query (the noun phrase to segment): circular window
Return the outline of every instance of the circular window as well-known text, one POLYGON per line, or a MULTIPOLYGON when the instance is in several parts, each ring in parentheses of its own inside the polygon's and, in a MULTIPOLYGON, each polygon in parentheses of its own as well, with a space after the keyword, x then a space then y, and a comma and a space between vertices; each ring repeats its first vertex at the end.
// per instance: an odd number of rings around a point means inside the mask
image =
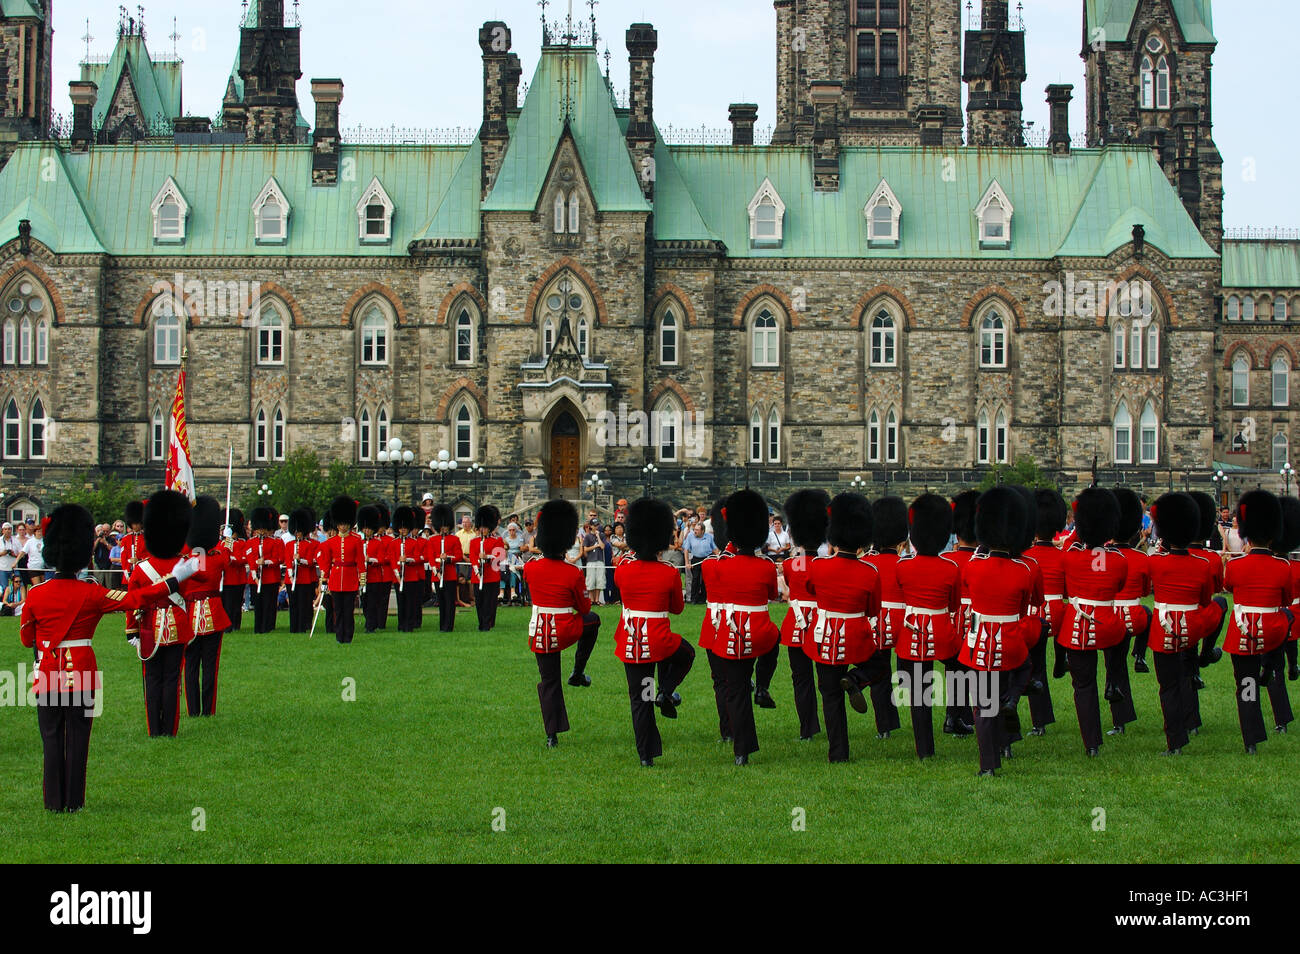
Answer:
POLYGON ((563 299, 560 295, 554 294, 548 297, 548 306, 554 310, 560 310, 563 306, 563 299))
POLYGON ((42 300, 38 298, 33 298, 28 303, 28 309, 34 314, 40 314, 43 310, 44 304, 42 300))
POLYGON ((9 306, 10 311, 16 314, 22 312, 25 307, 24 301, 20 298, 10 299, 9 306))
POLYGON ((1152 53, 1158 53, 1162 51, 1163 47, 1162 41, 1157 36, 1151 36, 1146 43, 1146 49, 1152 53))
POLYGON ((572 310, 581 310, 583 302, 580 296, 574 295, 569 298, 569 305, 572 310))
POLYGON ((19 293, 24 296, 30 296, 33 292, 33 286, 28 282, 24 282, 19 287, 19 293))

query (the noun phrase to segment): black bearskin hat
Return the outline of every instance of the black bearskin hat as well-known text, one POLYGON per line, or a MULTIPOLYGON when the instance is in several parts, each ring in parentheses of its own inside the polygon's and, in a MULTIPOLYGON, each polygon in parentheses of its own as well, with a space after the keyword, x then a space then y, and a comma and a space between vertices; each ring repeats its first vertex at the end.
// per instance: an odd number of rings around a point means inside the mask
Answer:
POLYGON ((137 500, 131 500, 126 503, 124 510, 124 522, 128 528, 141 525, 143 521, 144 502, 137 500))
POLYGON ((1239 534, 1253 545, 1260 546, 1269 546, 1281 536, 1283 518, 1282 509, 1277 497, 1268 491, 1260 489, 1246 492, 1238 501, 1236 512, 1239 534))
POLYGON ((475 516, 475 526, 480 529, 495 530, 500 522, 500 512, 498 508, 492 505, 484 505, 479 508, 475 516))
POLYGON ((1300 547, 1300 500, 1289 496, 1284 496, 1279 500, 1282 511, 1282 531, 1279 538, 1275 539, 1273 545, 1274 552, 1280 555, 1285 556, 1300 547))
POLYGON ((1195 500, 1189 495, 1184 493, 1169 493, 1162 496, 1151 506, 1150 511, 1157 535, 1167 549, 1186 549, 1196 538, 1200 525, 1199 510, 1195 500))
POLYGON ((175 491, 162 490, 153 494, 144 507, 143 530, 147 550, 152 555, 164 559, 174 558, 180 554, 191 526, 193 508, 185 495, 175 491))
POLYGON ((1115 541, 1122 543, 1132 543, 1142 530, 1143 511, 1141 498, 1129 488, 1119 487, 1112 490, 1119 506, 1120 517, 1116 532, 1115 541))
POLYGON ((391 514, 386 504, 379 502, 374 505, 378 512, 379 516, 379 530, 387 529, 392 526, 392 519, 391 514))
POLYGON ((672 510, 666 502, 652 498, 642 498, 630 503, 625 524, 626 541, 635 554, 642 559, 653 559, 670 548, 675 527, 672 510))
POLYGON ((561 499, 549 501, 542 506, 537 514, 535 544, 546 559, 563 560, 566 553, 574 544, 577 535, 580 517, 577 510, 571 502, 561 499))
POLYGON ((73 504, 67 504, 56 508, 49 518, 43 537, 43 556, 47 567, 53 567, 60 575, 73 575, 87 568, 91 561, 94 543, 94 523, 91 514, 83 507, 73 504))
POLYGON ((808 553, 814 553, 825 542, 828 521, 829 495, 823 490, 809 489, 797 491, 785 501, 784 508, 789 533, 793 542, 808 553))
POLYGON ((209 496, 199 496, 193 507, 191 527, 187 539, 188 546, 206 551, 215 549, 219 542, 222 512, 221 505, 216 499, 209 496))
POLYGON ((230 528, 234 538, 239 539, 243 539, 246 534, 246 520, 242 510, 236 508, 232 508, 227 512, 226 521, 226 525, 230 528))
POLYGON ((251 512, 250 519, 251 526, 254 531, 272 531, 278 522, 277 514, 270 507, 255 507, 251 512))
POLYGON ((317 521, 314 511, 310 508, 304 507, 294 510, 290 515, 288 528, 291 533, 309 535, 315 530, 317 521))
POLYGON ((357 511, 357 525, 360 530, 376 532, 380 529, 381 523, 380 524, 381 517, 380 512, 377 506, 372 504, 363 506, 357 511))
POLYGON ((403 505, 395 508, 392 514, 392 528, 397 531, 409 531, 417 529, 423 526, 423 521, 416 516, 415 509, 409 506, 403 505))
POLYGON ((1207 545, 1212 549, 1217 550, 1221 548, 1221 539, 1218 528, 1217 517, 1217 509, 1213 498, 1203 491, 1192 491, 1189 495, 1197 505, 1199 516, 1194 543, 1207 545))
POLYGON ((720 551, 725 550, 730 540, 726 518, 723 511, 727 504, 727 498, 717 500, 711 509, 709 517, 716 548, 720 551))
POLYGON ((332 503, 329 510, 329 522, 331 526, 336 528, 340 526, 353 527, 356 523, 358 515, 358 506, 356 501, 346 496, 338 496, 332 503))
POLYGON ((1022 485, 1012 484, 1012 488, 1021 498, 1027 518, 1022 535, 1019 540, 1016 552, 1023 553, 1031 547, 1035 538, 1037 505, 1036 499, 1033 492, 1022 485))
POLYGON ((1037 539, 1050 541, 1066 527, 1070 509, 1060 493, 1054 489, 1037 489, 1034 494, 1036 516, 1035 525, 1035 534, 1037 539))
POLYGON ((997 486, 981 494, 975 505, 974 526, 977 542, 990 550, 1018 553, 1017 548, 1024 537, 1029 517, 1024 500, 1018 492, 1007 486, 997 486))
POLYGON ((763 497, 754 491, 743 489, 733 493, 726 499, 726 531, 737 552, 746 555, 751 555, 764 544, 770 531, 768 507, 763 497))
POLYGON ((454 512, 451 506, 446 504, 436 504, 432 509, 430 519, 431 527, 436 530, 453 528, 456 522, 454 512))
POLYGON ((953 522, 953 530, 959 541, 969 544, 977 542, 975 527, 975 516, 980 492, 972 489, 958 494, 952 500, 953 522))
POLYGON ((908 512, 906 503, 899 497, 890 496, 880 498, 872 502, 872 520, 873 524, 872 539, 874 549, 881 553, 895 550, 898 545, 906 541, 908 537, 908 512))
POLYGON ((938 495, 927 493, 917 498, 908 511, 910 523, 910 539, 917 553, 924 556, 937 556, 945 549, 952 531, 953 512, 948 500, 938 495))
POLYGON ((1116 538, 1119 526, 1120 512, 1118 501, 1110 490, 1102 487, 1089 487, 1082 491, 1075 501, 1075 525, 1079 542, 1090 548, 1100 548, 1116 538))
POLYGON ((870 546, 873 536, 873 521, 872 508, 866 497, 854 492, 846 492, 838 495, 831 501, 828 525, 828 540, 831 545, 850 553, 866 549, 870 546))

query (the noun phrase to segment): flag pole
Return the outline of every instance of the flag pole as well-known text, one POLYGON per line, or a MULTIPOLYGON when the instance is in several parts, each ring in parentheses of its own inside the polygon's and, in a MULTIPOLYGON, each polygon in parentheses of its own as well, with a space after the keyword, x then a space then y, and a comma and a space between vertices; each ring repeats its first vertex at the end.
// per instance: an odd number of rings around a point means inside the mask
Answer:
MULTIPOLYGON (((230 511, 233 468, 233 445, 229 445, 227 484, 227 490, 223 520, 225 528, 231 532, 231 538, 230 549, 233 557, 233 529, 230 524, 230 511)), ((225 575, 223 572, 219 587, 219 592, 224 592, 225 575)), ((223 542, 219 540, 218 547, 223 542)))

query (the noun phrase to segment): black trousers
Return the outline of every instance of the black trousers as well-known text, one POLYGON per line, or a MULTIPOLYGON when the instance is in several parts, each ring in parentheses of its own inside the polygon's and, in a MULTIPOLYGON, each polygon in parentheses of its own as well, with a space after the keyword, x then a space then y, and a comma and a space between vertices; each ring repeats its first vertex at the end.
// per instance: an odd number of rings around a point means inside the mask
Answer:
POLYGON ((386 628, 389 604, 392 586, 392 582, 368 582, 363 599, 363 614, 366 632, 371 632, 386 628))
POLYGON ((189 716, 210 716, 215 714, 220 657, 223 633, 214 633, 195 637, 185 648, 184 676, 187 710, 189 716))
POLYGON ((221 594, 222 605, 231 623, 231 631, 238 631, 242 625, 245 584, 228 584, 222 589, 221 594))
POLYGON ((719 734, 720 739, 725 740, 733 739, 733 735, 727 703, 727 669, 724 664, 723 658, 717 655, 710 650, 706 650, 707 658, 710 669, 716 709, 718 714, 719 734))
POLYGON ((880 660, 875 664, 884 669, 883 679, 872 683, 870 695, 877 733, 882 734, 900 729, 901 723, 899 712, 893 697, 893 687, 891 679, 893 671, 893 650, 880 650, 872 657, 872 661, 880 660))
POLYGON ((1050 693, 1051 675, 1047 668, 1047 658, 1048 642, 1053 643, 1050 624, 1043 618, 1044 632, 1037 644, 1030 650, 1029 657, 1031 668, 1030 680, 1041 682, 1043 686, 1043 691, 1029 696, 1029 708, 1032 725, 1036 728, 1042 728, 1055 723, 1054 708, 1050 693))
POLYGON ((439 631, 444 632, 450 632, 454 630, 457 605, 457 584, 454 580, 436 586, 436 594, 439 610, 439 631))
POLYGON ((1128 659, 1132 636, 1126 636, 1120 644, 1103 651, 1103 657, 1105 668, 1105 684, 1106 694, 1111 695, 1109 702, 1112 720, 1112 725, 1119 727, 1138 721, 1132 696, 1128 659))
POLYGON ((1266 656, 1260 655, 1232 655, 1232 661, 1236 688, 1237 710, 1244 744, 1248 746, 1257 744, 1268 739, 1262 713, 1261 698, 1261 674, 1266 656))
POLYGON ((259 593, 254 585, 253 603, 255 620, 254 633, 261 634, 272 632, 275 628, 277 623, 279 583, 264 582, 259 593))
POLYGON ((1075 706, 1083 742, 1086 749, 1099 748, 1103 741, 1097 683, 1098 651, 1067 649, 1066 660, 1073 684, 1075 706))
POLYGON ((181 675, 184 664, 186 646, 170 645, 157 648, 152 658, 143 663, 143 672, 148 733, 150 737, 176 735, 179 722, 179 706, 181 687, 181 675))
POLYGON ((707 596, 705 584, 702 575, 702 563, 697 561, 689 568, 690 579, 691 603, 700 604, 707 602, 707 596))
POLYGON ((335 633, 334 599, 332 593, 326 592, 322 598, 322 611, 324 620, 325 633, 335 633))
POLYGON ((990 771, 1001 768, 1001 751, 1010 745, 1015 725, 1014 713, 1019 700, 1030 680, 1031 666, 1028 660, 1017 669, 997 672, 978 672, 976 677, 980 685, 980 704, 975 716, 975 732, 979 751, 981 771, 990 771))
POLYGON ((821 733, 821 726, 818 714, 817 693, 813 662, 801 647, 787 647, 787 656, 791 670, 795 708, 800 726, 800 738, 809 739, 821 733))
POLYGON ((744 659, 720 658, 726 675, 725 698, 728 717, 732 730, 733 750, 736 757, 747 756, 759 750, 753 711, 753 699, 750 686, 755 667, 755 658, 744 659))
MULTIPOLYGON (((537 688, 545 733, 549 736, 570 730, 564 698, 562 675, 562 652, 535 654, 540 678, 537 688)), ((584 618, 584 632, 576 646, 574 673, 579 675, 584 673, 597 640, 600 618, 594 613, 588 613, 584 618)))
POLYGON ((1187 674, 1185 653, 1172 653, 1152 652, 1153 664, 1159 690, 1159 696, 1168 750, 1180 749, 1188 743, 1188 694, 1194 692, 1187 674))
POLYGON ((1275 725, 1287 727, 1294 719, 1293 712, 1286 683, 1286 661, 1284 657, 1284 647, 1291 644, 1284 645, 1266 656, 1264 671, 1271 670, 1272 674, 1267 684, 1275 725))
POLYGON ((499 582, 490 582, 484 581, 481 587, 477 585, 474 588, 475 605, 478 618, 478 627, 481 632, 491 631, 495 627, 500 588, 499 582))
POLYGON ((819 661, 815 663, 818 690, 822 700, 823 717, 828 739, 829 761, 834 762, 847 762, 849 758, 848 725, 845 704, 845 692, 841 684, 843 678, 848 678, 860 688, 873 687, 883 682, 886 686, 890 686, 890 666, 888 652, 881 651, 874 654, 866 663, 852 667, 844 665, 829 665, 819 661))
POLYGON ((755 690, 769 690, 779 662, 781 646, 779 642, 767 653, 755 659, 754 680, 755 690))
POLYGON ((422 626, 422 608, 426 598, 426 581, 422 579, 404 581, 398 589, 397 608, 398 632, 414 632, 422 626))
POLYGON ((316 594, 316 587, 314 583, 303 583, 294 585, 289 591, 289 633, 304 633, 310 630, 316 594))
POLYGON ((76 811, 84 806, 89 745, 93 724, 93 696, 78 697, 72 694, 62 697, 56 694, 38 700, 38 725, 43 744, 43 794, 45 808, 51 811, 76 811))
POLYGON ((357 591, 342 591, 330 594, 332 599, 332 606, 334 617, 334 631, 338 644, 350 644, 353 640, 355 625, 355 611, 357 596, 357 591))
POLYGON ((919 759, 935 755, 935 746, 932 707, 933 697, 932 674, 934 670, 934 661, 908 661, 899 659, 899 671, 907 675, 908 703, 916 750, 919 759))
POLYGON ((694 648, 684 639, 673 655, 658 663, 625 663, 636 748, 642 761, 662 756, 662 742, 655 718, 654 703, 658 691, 670 695, 681 683, 694 664, 695 655, 694 648), (657 666, 658 670, 657 691, 654 680, 657 666))

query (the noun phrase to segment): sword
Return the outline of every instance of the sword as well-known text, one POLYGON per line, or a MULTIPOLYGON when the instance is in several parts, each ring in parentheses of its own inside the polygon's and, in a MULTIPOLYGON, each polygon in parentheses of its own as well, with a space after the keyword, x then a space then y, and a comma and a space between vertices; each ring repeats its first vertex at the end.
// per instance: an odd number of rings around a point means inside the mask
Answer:
POLYGON ((363 596, 366 592, 366 582, 368 574, 368 565, 369 561, 368 554, 368 549, 369 541, 363 538, 363 555, 362 568, 359 581, 360 583, 360 592, 363 596))
POLYGON ((312 624, 309 631, 309 639, 313 638, 316 625, 323 603, 323 599, 328 587, 322 584, 313 613, 313 617, 312 624))
POLYGON ((298 561, 300 541, 295 541, 294 546, 293 557, 292 574, 289 583, 289 588, 291 593, 296 592, 296 577, 298 573, 298 561))
POLYGON ((257 584, 256 593, 260 595, 262 588, 263 564, 264 552, 264 537, 259 537, 257 572, 258 577, 257 584))
POLYGON ((404 580, 406 568, 405 549, 406 537, 400 538, 399 555, 399 562, 400 566, 399 570, 398 587, 399 595, 404 592, 404 580))

